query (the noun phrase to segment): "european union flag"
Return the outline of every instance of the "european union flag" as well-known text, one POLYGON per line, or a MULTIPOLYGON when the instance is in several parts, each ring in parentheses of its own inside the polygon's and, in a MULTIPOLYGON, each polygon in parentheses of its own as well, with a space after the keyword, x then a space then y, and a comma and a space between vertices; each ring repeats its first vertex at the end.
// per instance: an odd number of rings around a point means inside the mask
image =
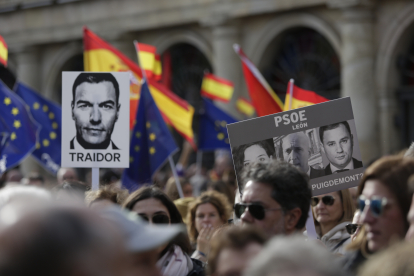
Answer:
POLYGON ((204 110, 202 110, 200 117, 199 141, 198 145, 198 149, 206 151, 209 150, 213 150, 221 148, 230 149, 229 141, 228 136, 226 125, 228 124, 237 122, 238 121, 214 105, 213 102, 203 97, 204 106, 204 110))
POLYGON ((26 106, 20 97, 11 91, 4 83, 0 81, 0 140, 0 166, 0 175, 8 169, 17 165, 29 154, 34 150, 36 144, 38 133, 41 127, 35 122, 26 108, 26 106))
POLYGON ((170 132, 162 117, 162 116, 151 95, 148 86, 146 79, 141 88, 141 93, 136 118, 136 123, 133 130, 130 147, 130 167, 124 170, 122 180, 124 187, 131 191, 146 183, 151 183, 152 177, 157 170, 161 167, 168 157, 178 149, 170 132))
POLYGON ((53 174, 56 175, 61 163, 61 124, 62 114, 61 107, 47 99, 28 87, 19 82, 16 86, 15 91, 26 103, 30 108, 32 116, 42 127, 42 128, 39 134, 39 140, 36 144, 36 149, 31 153, 43 167, 53 174))

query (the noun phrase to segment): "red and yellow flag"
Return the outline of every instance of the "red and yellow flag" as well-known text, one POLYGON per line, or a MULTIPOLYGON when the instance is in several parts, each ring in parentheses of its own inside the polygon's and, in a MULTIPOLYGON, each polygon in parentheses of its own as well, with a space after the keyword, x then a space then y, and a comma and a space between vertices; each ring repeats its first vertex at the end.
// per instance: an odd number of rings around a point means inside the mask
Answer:
POLYGON ((160 81, 162 78, 162 66, 160 54, 155 53, 155 61, 154 66, 153 77, 156 81, 160 81))
POLYGON ((248 116, 248 117, 252 117, 255 111, 255 110, 253 106, 250 101, 242 97, 241 97, 237 100, 236 105, 236 109, 241 113, 248 116))
POLYGON ((162 72, 162 67, 160 57, 160 55, 156 53, 156 47, 147 44, 141 43, 134 41, 135 48, 136 48, 139 61, 139 62, 141 66, 145 71, 147 78, 152 79, 154 79, 158 81, 161 80, 162 72))
MULTIPOLYGON (((130 120, 130 126, 133 127, 139 97, 140 85, 140 81, 143 77, 142 72, 140 67, 125 56, 115 48, 100 38, 86 27, 84 29, 84 63, 85 71, 104 72, 120 72, 122 71, 131 73, 130 78, 130 120)), ((192 121, 194 112, 194 108, 185 101, 169 90, 163 85, 149 78, 148 82, 151 93, 166 122, 173 126, 179 133, 195 147, 194 138, 192 127, 192 121)))
POLYGON ((8 54, 8 50, 7 45, 4 40, 2 36, 0 36, 0 63, 2 63, 6 68, 7 66, 8 54))
POLYGON ((305 90, 294 85, 294 84, 293 80, 290 80, 288 86, 285 101, 284 110, 289 110, 303 107, 315 104, 324 102, 329 101, 329 100, 319 95, 312 91, 305 90), (292 102, 290 105, 290 100, 292 97, 292 102))
POLYGON ((204 75, 202 83, 201 92, 201 96, 207 97, 213 100, 218 100, 226 103, 230 101, 232 97, 234 89, 234 85, 231 81, 218 77, 210 73, 204 75))
POLYGON ((238 54, 242 62, 242 67, 246 83, 248 88, 249 94, 258 116, 263 116, 276 113, 283 111, 283 103, 263 77, 260 72, 244 53, 239 45, 235 43, 234 48, 235 52, 238 54))

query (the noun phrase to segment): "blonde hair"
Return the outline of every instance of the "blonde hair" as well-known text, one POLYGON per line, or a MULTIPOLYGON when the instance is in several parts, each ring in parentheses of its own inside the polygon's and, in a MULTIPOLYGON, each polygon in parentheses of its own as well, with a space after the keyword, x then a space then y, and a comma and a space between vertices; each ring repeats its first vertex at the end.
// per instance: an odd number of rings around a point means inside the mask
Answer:
MULTIPOLYGON (((174 177, 170 177, 167 181, 166 185, 165 186, 165 193, 172 201, 176 200, 180 198, 179 194, 174 177)), ((179 177, 179 181, 182 189, 187 185, 191 185, 187 178, 179 177)))
MULTIPOLYGON (((337 191, 341 200, 342 205, 343 209, 343 214, 341 218, 338 222, 338 224, 339 224, 346 221, 352 221, 353 219, 354 214, 355 210, 355 206, 352 199, 349 189, 342 189, 344 190, 337 191)), ((315 215, 312 206, 312 214, 313 212, 315 226, 318 227, 320 226, 319 222, 315 219, 315 215)))
POLYGON ((128 190, 119 188, 109 185, 102 187, 98 190, 91 191, 87 191, 85 195, 85 200, 88 205, 90 205, 94 202, 100 200, 108 200, 116 204, 121 205, 122 205, 125 200, 128 196, 129 194, 128 190))
POLYGON ((195 201, 190 204, 187 216, 187 224, 188 232, 191 242, 196 242, 199 233, 196 228, 195 223, 196 211, 198 207, 203 204, 208 203, 212 204, 217 210, 219 214, 220 219, 225 223, 230 216, 232 211, 229 201, 225 195, 213 190, 214 191, 207 191, 201 194, 195 201))

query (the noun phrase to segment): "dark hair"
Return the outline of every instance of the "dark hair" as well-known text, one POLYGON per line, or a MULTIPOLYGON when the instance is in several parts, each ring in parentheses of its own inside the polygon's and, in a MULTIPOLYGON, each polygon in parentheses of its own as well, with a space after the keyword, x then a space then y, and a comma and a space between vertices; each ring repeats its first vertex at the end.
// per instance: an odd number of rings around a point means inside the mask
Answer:
POLYGON ((271 157, 275 158, 275 149, 273 141, 273 137, 269 139, 263 140, 262 141, 254 142, 242 145, 235 147, 232 148, 232 152, 236 173, 240 192, 242 192, 242 187, 239 186, 242 182, 240 178, 241 178, 241 174, 243 173, 244 163, 244 158, 245 158, 244 154, 246 149, 254 145, 257 145, 263 148, 268 156, 271 157))
MULTIPOLYGON (((147 199, 154 198, 158 200, 166 207, 168 211, 170 216, 171 224, 175 224, 184 223, 181 215, 176 206, 169 198, 166 194, 157 187, 153 186, 146 186, 148 187, 143 187, 130 194, 128 198, 125 201, 123 205, 124 208, 132 211, 133 207, 140 201, 147 199)), ((185 253, 190 254, 192 250, 188 235, 181 234, 169 243, 170 245, 174 244, 180 247, 185 253)))
POLYGON ((271 197, 280 204, 284 211, 288 211, 293 209, 299 207, 302 213, 300 218, 297 223, 296 228, 300 229, 305 226, 308 215, 312 193, 308 184, 308 176, 293 165, 283 161, 276 160, 267 164, 257 163, 252 166, 244 173, 242 177, 244 185, 249 181, 259 182, 270 185, 272 188, 272 193, 271 197))
POLYGON ((323 126, 319 128, 319 134, 320 140, 323 144, 323 135, 325 131, 334 129, 339 127, 340 124, 343 124, 347 130, 350 135, 352 134, 350 128, 350 127, 347 121, 342 121, 344 122, 339 122, 334 124, 323 126))
MULTIPOLYGON (((404 218, 406 218, 411 205, 412 195, 413 194, 409 187, 408 182, 410 176, 414 174, 414 159, 395 156, 387 156, 379 159, 366 169, 358 188, 358 194, 361 195, 367 180, 378 180, 395 196, 396 202, 400 208, 401 211, 404 218)), ((409 225, 408 221, 404 219, 406 230, 408 230, 409 225)))
POLYGON ((78 75, 73 84, 72 91, 73 97, 73 101, 75 101, 76 88, 81 84, 85 82, 90 83, 98 83, 102 82, 107 81, 112 83, 115 89, 116 99, 116 103, 118 106, 119 100, 119 85, 115 77, 110 73, 92 73, 87 72, 89 73, 82 73, 78 75))
POLYGON ((233 249, 238 251, 242 250, 252 243, 256 243, 264 246, 267 240, 266 236, 258 229, 251 226, 241 227, 232 226, 225 228, 214 236, 212 242, 208 260, 209 270, 211 274, 215 272, 217 268, 217 262, 220 252, 226 248, 233 249))

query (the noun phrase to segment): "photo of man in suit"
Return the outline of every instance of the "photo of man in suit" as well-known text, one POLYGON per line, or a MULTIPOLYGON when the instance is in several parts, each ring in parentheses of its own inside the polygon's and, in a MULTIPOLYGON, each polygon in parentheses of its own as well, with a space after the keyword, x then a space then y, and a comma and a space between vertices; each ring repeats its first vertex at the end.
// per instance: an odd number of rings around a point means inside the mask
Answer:
POLYGON ((70 142, 70 149, 119 149, 111 139, 115 124, 118 119, 120 107, 119 100, 119 86, 115 77, 110 73, 80 73, 74 82, 72 89, 72 94, 73 98, 71 104, 72 114, 72 118, 75 122, 76 130, 76 136, 70 142))
POLYGON ((358 168, 363 167, 362 162, 352 157, 353 151, 353 136, 351 132, 350 127, 347 121, 337 123, 320 127, 319 130, 319 135, 321 143, 321 147, 326 156, 330 163, 325 167, 325 175, 329 175, 334 173, 338 173, 351 170, 358 168))
POLYGON ((308 163, 309 158, 311 154, 310 146, 310 142, 306 134, 302 131, 286 135, 281 141, 281 145, 283 157, 284 160, 289 163, 292 164, 300 169, 304 172, 307 173, 310 179, 317 178, 325 175, 324 170, 320 170, 312 168, 308 163))

